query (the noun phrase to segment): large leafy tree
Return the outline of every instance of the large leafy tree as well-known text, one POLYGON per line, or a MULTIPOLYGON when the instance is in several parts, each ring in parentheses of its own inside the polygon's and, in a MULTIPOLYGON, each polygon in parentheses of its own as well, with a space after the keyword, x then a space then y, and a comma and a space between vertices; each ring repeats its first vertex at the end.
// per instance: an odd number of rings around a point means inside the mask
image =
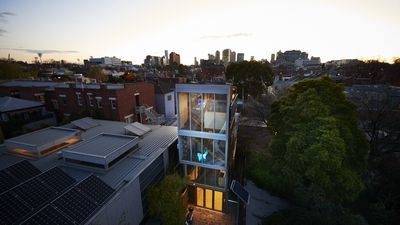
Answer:
POLYGON ((171 175, 167 175, 161 183, 156 186, 151 187, 147 192, 147 196, 149 207, 149 211, 150 215, 160 219, 163 225, 167 225, 184 224, 185 214, 185 209, 183 203, 182 194, 182 190, 186 187, 187 183, 186 179, 181 177, 177 174, 173 174, 171 175))
POLYGON ((244 62, 233 63, 228 66, 226 70, 226 79, 232 81, 235 86, 244 94, 245 98, 249 95, 255 97, 265 93, 266 88, 272 84, 273 80, 273 73, 271 67, 268 63, 264 63, 255 61, 242 61, 244 62))
POLYGON ((288 94, 272 104, 271 113, 268 123, 269 129, 274 135, 270 145, 273 156, 271 177, 280 188, 285 188, 288 194, 293 196, 298 200, 318 202, 331 202, 336 204, 353 201, 363 187, 361 176, 366 168, 366 159, 368 148, 365 136, 357 126, 356 107, 345 99, 343 86, 337 84, 328 78, 324 77, 317 80, 304 80, 294 85, 289 89, 288 94))
POLYGON ((96 81, 98 82, 102 82, 107 80, 107 76, 103 70, 99 65, 91 65, 89 68, 87 73, 86 76, 90 78, 98 80, 96 81))

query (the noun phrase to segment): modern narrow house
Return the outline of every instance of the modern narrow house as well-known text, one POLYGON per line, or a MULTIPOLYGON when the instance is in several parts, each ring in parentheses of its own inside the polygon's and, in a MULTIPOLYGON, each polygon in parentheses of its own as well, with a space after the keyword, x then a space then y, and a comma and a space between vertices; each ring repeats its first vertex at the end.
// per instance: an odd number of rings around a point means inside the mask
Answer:
POLYGON ((189 177, 188 194, 189 200, 189 204, 200 207, 222 212, 226 212, 229 195, 229 189, 232 178, 231 176, 233 163, 235 157, 238 121, 238 115, 236 112, 236 104, 237 96, 235 87, 228 84, 177 84, 175 89, 176 93, 178 117, 178 138, 179 160, 182 166, 184 175, 189 177))

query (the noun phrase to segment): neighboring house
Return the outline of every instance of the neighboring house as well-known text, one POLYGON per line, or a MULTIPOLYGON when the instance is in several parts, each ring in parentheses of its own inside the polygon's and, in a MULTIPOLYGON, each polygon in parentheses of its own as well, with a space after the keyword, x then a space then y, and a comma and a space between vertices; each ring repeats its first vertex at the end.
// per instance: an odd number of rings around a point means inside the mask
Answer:
POLYGON ((175 108, 176 108, 175 101, 175 93, 174 89, 170 87, 167 83, 160 81, 159 81, 155 84, 156 100, 156 108, 158 109, 159 113, 164 114, 166 119, 169 120, 174 119, 176 115, 175 108))
POLYGON ((98 84, 79 84, 71 83, 57 86, 53 88, 53 90, 46 92, 46 101, 48 109, 55 112, 60 119, 68 119, 83 113, 87 113, 94 117, 108 120, 134 122, 134 121, 145 122, 147 115, 142 114, 139 109, 143 105, 151 107, 155 105, 155 97, 154 84, 147 82, 139 82, 137 83, 113 84, 106 83, 98 84))
POLYGON ((146 195, 148 188, 162 180, 167 172, 170 165, 175 167, 177 150, 177 128, 169 126, 146 126, 135 123, 128 126, 124 122, 100 120, 84 118, 72 122, 62 127, 53 127, 6 140, 7 154, 0 154, 0 203, 8 208, 0 213, 0 221, 5 224, 130 224, 135 225, 144 224, 148 214, 146 195), (143 130, 148 132, 141 132, 142 137, 127 134, 133 130, 143 130))
POLYGON ((45 103, 45 94, 46 90, 53 88, 53 87, 64 83, 56 82, 39 81, 25 80, 13 80, 0 83, 0 96, 8 96, 13 97, 45 103))
POLYGON ((22 99, 11 97, 5 96, 7 97, 0 97, 0 120, 2 123, 2 128, 6 138, 11 137, 13 132, 16 131, 21 130, 23 127, 28 128, 33 130, 38 129, 45 125, 54 125, 56 122, 54 115, 52 113, 48 113, 46 109, 44 104, 40 102, 22 99))
POLYGON ((110 120, 132 122, 136 121, 144 123, 148 122, 152 124, 156 124, 166 120, 158 119, 164 116, 157 114, 154 83, 148 82, 142 82, 119 84, 101 83, 103 84, 87 84, 80 81, 75 83, 32 81, 9 81, 0 84, 0 96, 8 96, 31 100, 39 101, 45 104, 47 110, 55 113, 59 122, 63 120, 73 119, 82 115, 89 115, 98 118, 110 120))
POLYGON ((182 165, 184 175, 189 177, 188 193, 189 199, 189 203, 195 206, 202 207, 224 213, 228 212, 230 185, 233 178, 233 165, 235 157, 238 122, 238 115, 236 111, 237 96, 235 87, 225 84, 176 84, 176 92, 178 108, 178 138, 179 160, 182 165))

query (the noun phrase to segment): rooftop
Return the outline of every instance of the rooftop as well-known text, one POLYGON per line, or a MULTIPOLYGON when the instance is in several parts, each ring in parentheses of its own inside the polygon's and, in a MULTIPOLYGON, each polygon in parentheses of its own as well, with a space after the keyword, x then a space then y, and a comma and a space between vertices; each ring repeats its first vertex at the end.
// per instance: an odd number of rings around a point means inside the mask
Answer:
POLYGON ((22 99, 7 96, 5 97, 0 97, 0 112, 6 112, 13 111, 30 108, 40 107, 44 106, 43 103, 35 101, 33 101, 22 99))

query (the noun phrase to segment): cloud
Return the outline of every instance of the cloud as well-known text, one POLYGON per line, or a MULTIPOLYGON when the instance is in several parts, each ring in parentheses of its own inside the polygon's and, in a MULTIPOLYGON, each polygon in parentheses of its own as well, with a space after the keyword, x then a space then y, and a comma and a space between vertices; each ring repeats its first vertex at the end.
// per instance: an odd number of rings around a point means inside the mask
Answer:
MULTIPOLYGON (((16 13, 8 12, 0 12, 0 22, 5 22, 3 23, 7 22, 6 17, 7 16, 14 16, 15 14, 16 13)), ((0 37, 4 35, 4 33, 7 33, 7 31, 3 29, 0 28, 0 37)))
POLYGON ((215 35, 212 35, 202 36, 201 39, 214 39, 229 38, 246 37, 254 35, 251 33, 234 33, 232 34, 215 35))
POLYGON ((0 21, 6 22, 6 19, 4 19, 8 16, 13 16, 17 14, 10 12, 0 12, 0 21))
POLYGON ((42 50, 37 49, 33 49, 15 48, 0 48, 2 49, 18 51, 20 51, 24 52, 38 54, 36 53, 49 54, 58 54, 75 53, 79 53, 79 51, 71 50, 46 50, 40 49, 42 50))

